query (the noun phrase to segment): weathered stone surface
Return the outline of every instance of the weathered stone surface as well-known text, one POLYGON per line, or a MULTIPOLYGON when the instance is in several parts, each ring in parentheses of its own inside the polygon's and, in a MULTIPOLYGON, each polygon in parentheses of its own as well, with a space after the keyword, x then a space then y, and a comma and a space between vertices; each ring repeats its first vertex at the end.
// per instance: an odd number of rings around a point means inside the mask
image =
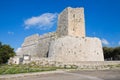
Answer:
POLYGON ((51 40, 53 40, 55 36, 55 33, 47 33, 49 34, 40 35, 40 36, 37 34, 30 36, 26 38, 25 39, 24 44, 23 42, 21 50, 19 53, 16 54, 20 56, 26 55, 30 55, 32 57, 47 57, 47 55, 49 51, 49 47, 51 40))
POLYGON ((54 61, 65 62, 71 62, 86 61, 104 61, 102 48, 101 41, 97 38, 88 38, 90 37, 83 38, 79 37, 65 36, 66 37, 62 37, 52 42, 50 47, 49 56, 49 57, 53 57, 52 58, 56 60, 54 61))
POLYGON ((12 57, 8 60, 8 64, 20 64, 21 63, 23 59, 18 56, 14 56, 16 57, 12 57))
MULTIPOLYGON (((84 9, 82 8, 73 8, 69 7, 65 9, 59 14, 58 21, 58 27, 56 32, 49 33, 42 35, 37 34, 30 36, 26 38, 25 39, 23 44, 22 45, 21 49, 19 53, 17 53, 17 56, 21 56, 22 57, 25 55, 29 55, 31 59, 30 58, 30 62, 33 61, 38 63, 42 61, 43 59, 43 65, 45 62, 45 64, 49 63, 50 59, 51 60, 54 62, 67 64, 70 63, 74 63, 82 61, 104 61, 103 53, 102 48, 101 42, 98 38, 94 38, 86 37, 85 34, 85 26, 84 13, 84 9), (46 58, 45 60, 42 58, 46 58), (39 60, 36 60, 37 59, 39 60), (47 59, 49 60, 46 60, 47 59)), ((29 61, 27 61, 23 60, 23 63, 29 63, 29 61)), ((15 60, 17 60, 16 58, 15 60)))
POLYGON ((57 33, 58 37, 64 36, 68 35, 73 36, 85 37, 85 28, 84 13, 84 9, 82 8, 73 8, 69 7, 67 8, 64 10, 62 10, 64 11, 60 13, 58 19, 58 26, 57 33))

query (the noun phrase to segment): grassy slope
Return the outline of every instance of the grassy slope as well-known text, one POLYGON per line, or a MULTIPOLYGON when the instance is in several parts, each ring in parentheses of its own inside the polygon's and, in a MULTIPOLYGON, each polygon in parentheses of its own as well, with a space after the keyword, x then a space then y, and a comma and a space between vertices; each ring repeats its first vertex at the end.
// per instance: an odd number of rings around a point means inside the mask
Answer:
POLYGON ((23 65, 1 65, 0 68, 0 74, 13 74, 22 73, 35 72, 49 71, 57 70, 56 69, 58 68, 56 67, 47 67, 37 66, 23 65))
POLYGON ((76 69, 77 67, 76 66, 66 67, 67 66, 61 67, 48 66, 44 67, 46 66, 42 67, 44 66, 32 65, 0 65, 0 75, 5 74, 13 74, 24 73, 37 72, 49 71, 53 71, 59 69, 76 69))

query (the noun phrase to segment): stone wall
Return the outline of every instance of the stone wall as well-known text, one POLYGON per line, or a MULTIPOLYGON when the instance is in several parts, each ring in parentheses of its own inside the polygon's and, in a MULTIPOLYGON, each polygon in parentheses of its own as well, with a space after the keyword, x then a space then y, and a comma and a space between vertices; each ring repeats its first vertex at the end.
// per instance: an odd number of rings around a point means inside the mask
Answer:
POLYGON ((28 54, 26 55, 37 56, 35 55, 39 52, 37 52, 38 50, 38 46, 39 40, 40 38, 38 34, 33 34, 35 35, 32 35, 28 37, 26 37, 21 47, 21 50, 16 54, 19 56, 23 57, 23 55, 25 55, 28 54))
POLYGON ((73 65, 82 66, 86 66, 84 65, 89 66, 95 66, 108 65, 120 65, 120 61, 79 61, 81 62, 69 63, 65 63, 69 65, 69 64, 73 65))
POLYGON ((85 37, 85 27, 84 14, 84 8, 68 8, 68 34, 72 36, 74 36, 85 37))
POLYGON ((57 34, 58 38, 59 37, 63 36, 68 35, 68 8, 67 8, 62 11, 64 12, 61 12, 58 16, 58 26, 57 24, 58 28, 57 26, 57 32, 56 30, 57 34))
POLYGON ((94 38, 86 37, 85 34, 85 26, 84 13, 84 9, 82 8, 73 8, 69 7, 65 9, 60 13, 58 17, 58 27, 56 32, 49 33, 41 35, 36 34, 31 36, 27 37, 22 45, 21 49, 19 53, 17 53, 17 55, 23 57, 23 55, 29 55, 32 59, 33 57, 38 58, 44 58, 48 57, 50 59, 54 61, 66 63, 73 63, 81 61, 104 61, 103 53, 102 48, 101 42, 98 38, 94 38))
POLYGON ((24 43, 23 42, 22 47, 24 47, 32 45, 37 44, 39 40, 40 39, 39 34, 36 34, 29 36, 25 38, 24 43))
POLYGON ((21 51, 18 53, 16 54, 18 55, 22 57, 22 56, 28 54, 26 55, 30 55, 32 57, 47 57, 49 51, 49 47, 51 40, 53 40, 55 36, 55 35, 54 31, 53 33, 50 33, 38 36, 40 35, 37 34, 33 35, 26 38, 25 39, 24 43, 22 44, 21 51))
POLYGON ((67 63, 71 62, 73 63, 79 61, 104 61, 103 53, 102 48, 101 41, 97 38, 90 38, 88 37, 84 38, 78 37, 68 36, 64 36, 66 37, 62 37, 52 42, 50 46, 49 57, 53 57, 51 58, 56 60, 55 61, 67 63))
POLYGON ((40 37, 39 43, 38 45, 39 51, 38 49, 39 54, 38 52, 37 57, 48 57, 49 50, 49 46, 51 41, 54 40, 55 34, 53 33, 49 34, 51 33, 47 34, 45 34, 41 36, 40 37))
POLYGON ((84 13, 84 9, 82 8, 73 8, 69 7, 65 9, 59 14, 58 21, 58 25, 57 34, 59 37, 69 35, 74 36, 85 37, 85 28, 84 13))

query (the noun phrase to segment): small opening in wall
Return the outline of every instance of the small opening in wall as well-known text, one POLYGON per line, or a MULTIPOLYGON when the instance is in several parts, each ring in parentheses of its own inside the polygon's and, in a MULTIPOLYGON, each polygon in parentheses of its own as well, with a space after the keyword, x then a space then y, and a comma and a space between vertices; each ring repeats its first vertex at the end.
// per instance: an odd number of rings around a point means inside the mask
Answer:
POLYGON ((99 55, 98 51, 97 54, 98 55, 99 55))
POLYGON ((81 37, 84 39, 86 37, 81 37))
POLYGON ((62 45, 63 46, 64 46, 63 42, 62 45))
POLYGON ((76 52, 73 53, 76 54, 76 52))
POLYGON ((74 19, 75 18, 75 14, 73 14, 74 19))
POLYGON ((75 31, 74 27, 73 30, 74 31, 75 31))
POLYGON ((71 52, 69 51, 68 51, 69 53, 71 52))
POLYGON ((50 56, 49 55, 49 51, 47 51, 47 53, 46 57, 50 56))
POLYGON ((77 35, 76 38, 79 38, 77 35))
POLYGON ((81 52, 81 51, 82 50, 78 51, 81 52))

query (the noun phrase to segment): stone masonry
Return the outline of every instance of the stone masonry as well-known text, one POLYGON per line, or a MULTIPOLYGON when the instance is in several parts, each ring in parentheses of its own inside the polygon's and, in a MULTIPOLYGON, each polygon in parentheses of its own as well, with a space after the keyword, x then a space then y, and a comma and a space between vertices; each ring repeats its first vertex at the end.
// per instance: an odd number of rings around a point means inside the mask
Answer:
POLYGON ((53 57, 51 58, 55 60, 53 61, 64 62, 62 63, 66 62, 65 63, 69 62, 67 63, 71 62, 69 63, 73 62, 73 63, 81 61, 101 61, 105 60, 103 58, 103 54, 102 54, 103 52, 101 48, 102 48, 101 41, 97 38, 93 38, 85 37, 87 38, 78 37, 67 36, 60 38, 52 42, 51 43, 51 44, 49 52, 49 57, 53 57))
POLYGON ((23 44, 22 45, 21 51, 18 53, 17 54, 17 55, 22 57, 24 55, 30 55, 32 57, 39 57, 37 58, 43 57, 47 57, 49 51, 49 47, 51 40, 53 40, 55 37, 55 33, 54 32, 52 33, 41 35, 39 37, 39 34, 35 34, 31 36, 25 38, 25 40, 23 44))
POLYGON ((85 37, 85 28, 84 13, 84 9, 82 8, 71 8, 70 7, 66 8, 65 10, 62 10, 64 11, 60 13, 58 17, 58 25, 57 34, 59 37, 64 36, 68 36, 68 35, 72 36, 85 37))
POLYGON ((40 59, 41 58, 45 58, 49 60, 52 60, 57 62, 68 63, 73 63, 83 61, 104 61, 103 53, 102 48, 101 42, 99 38, 86 37, 85 32, 85 26, 84 9, 82 8, 74 8, 68 7, 61 12, 58 17, 58 27, 56 32, 48 33, 49 34, 40 35, 36 34, 25 38, 24 42, 22 45, 21 50, 18 54, 17 52, 17 56, 21 56, 22 57, 25 55, 29 55, 31 59, 32 60, 36 58, 40 59))

